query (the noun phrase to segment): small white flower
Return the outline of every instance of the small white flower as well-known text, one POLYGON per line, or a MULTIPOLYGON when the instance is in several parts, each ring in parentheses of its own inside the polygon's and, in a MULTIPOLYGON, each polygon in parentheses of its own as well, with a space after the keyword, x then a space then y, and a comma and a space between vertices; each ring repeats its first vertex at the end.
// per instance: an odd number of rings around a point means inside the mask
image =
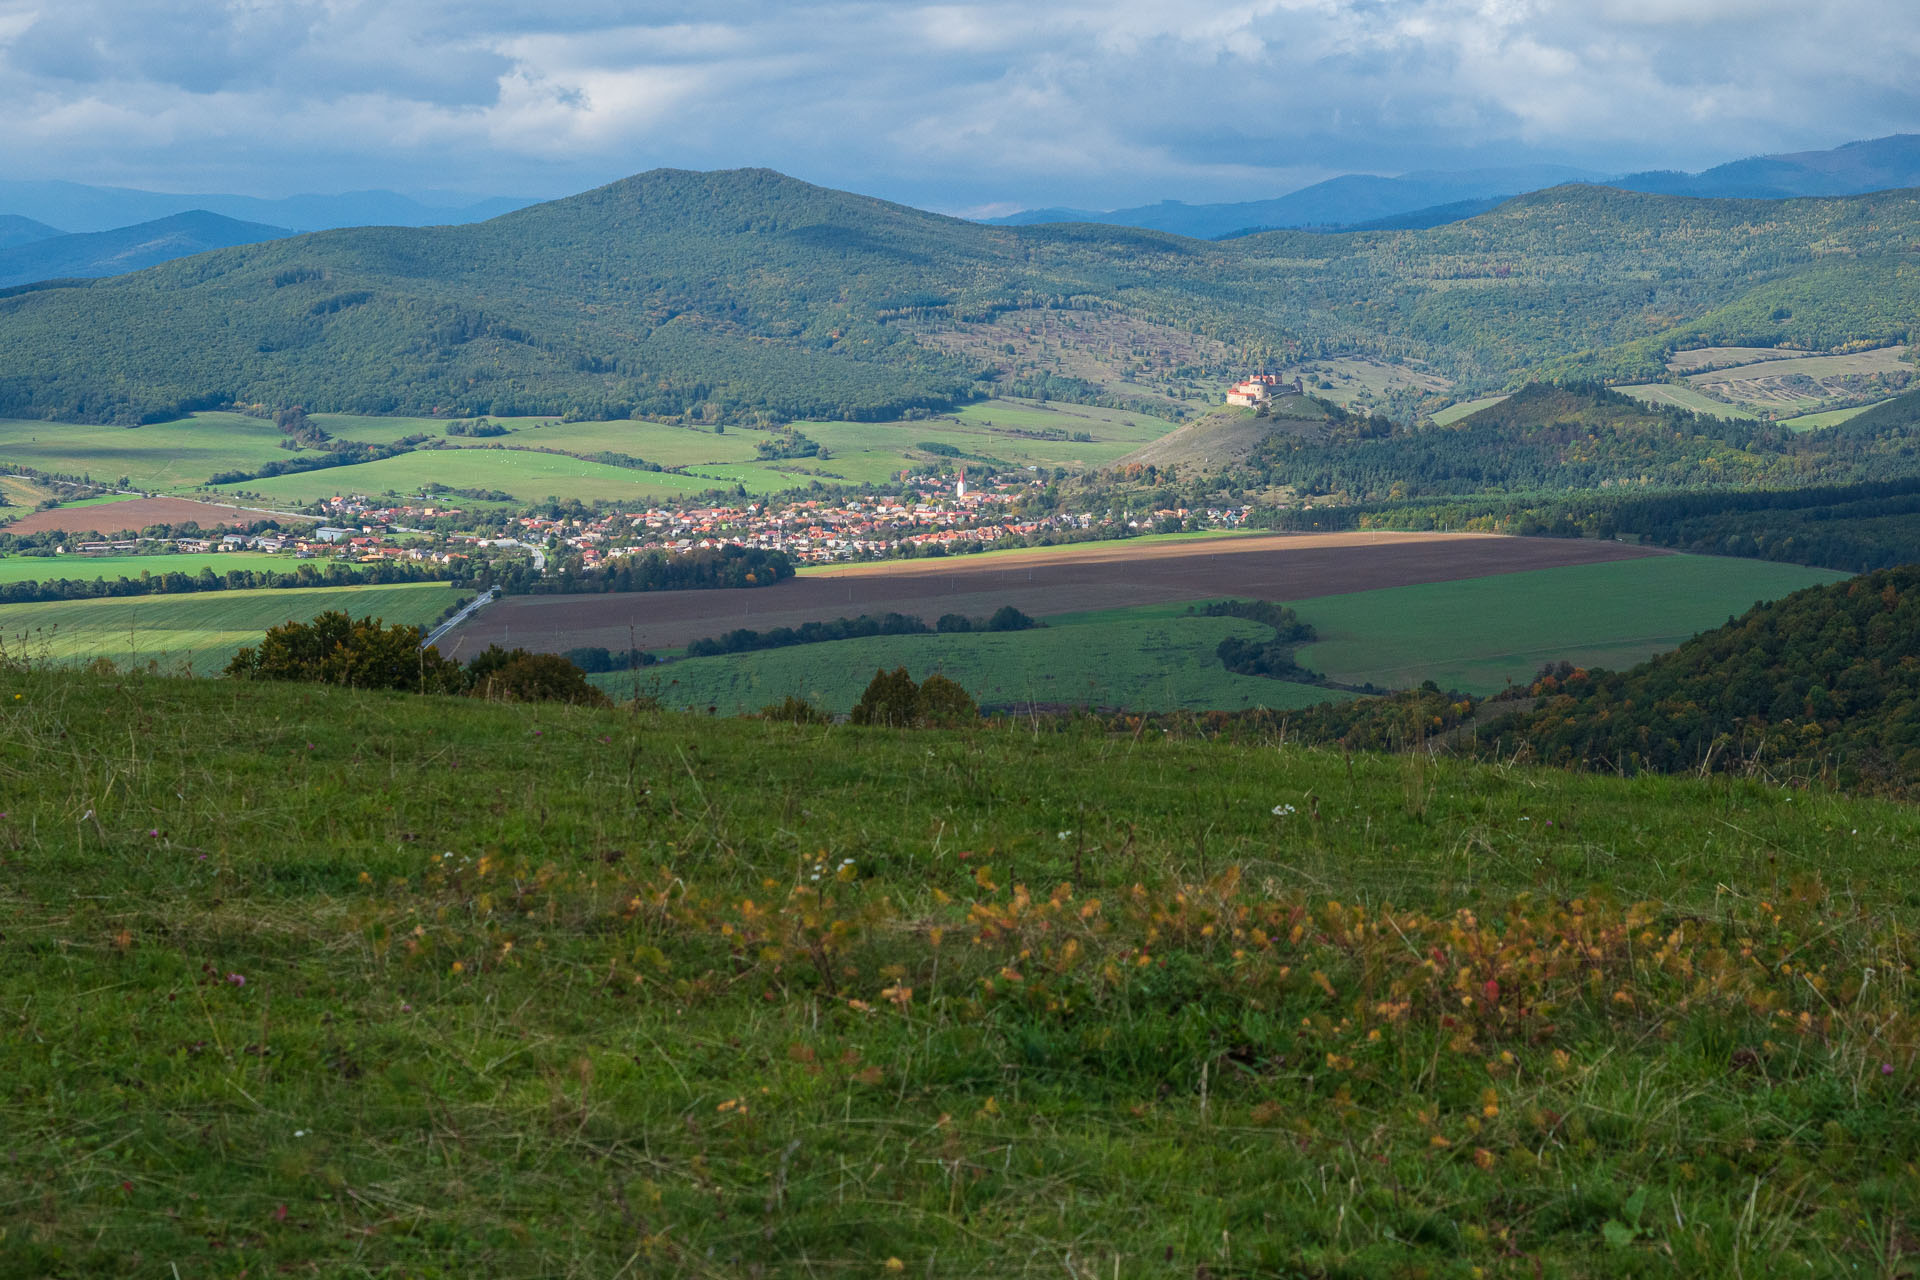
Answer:
POLYGON ((307 1136, 307 1130, 295 1130, 293 1136, 297 1138, 307 1136))
POLYGON ((1271 813, 1275 816, 1288 816, 1294 814, 1296 811, 1295 807, 1290 804, 1282 804, 1272 807, 1271 813))
POLYGON ((1057 839, 1063 842, 1070 838, 1074 834, 1071 829, 1058 832, 1057 839))

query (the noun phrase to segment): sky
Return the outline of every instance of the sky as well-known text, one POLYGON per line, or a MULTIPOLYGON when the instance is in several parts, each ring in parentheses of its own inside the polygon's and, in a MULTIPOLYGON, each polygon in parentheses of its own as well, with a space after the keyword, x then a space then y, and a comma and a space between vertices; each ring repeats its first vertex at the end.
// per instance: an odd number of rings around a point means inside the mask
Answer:
POLYGON ((657 167, 768 166, 807 180, 973 216, 1047 204, 1103 209, 1173 197, 1195 202, 1268 198, 1336 174, 1555 162, 1607 172, 1706 165, 1920 129, 1920 31, 1907 0, 988 0, 976 2, 711 0, 658 2, 482 0, 0 0, 0 172, 9 177, 270 196, 373 188, 547 198, 657 167))

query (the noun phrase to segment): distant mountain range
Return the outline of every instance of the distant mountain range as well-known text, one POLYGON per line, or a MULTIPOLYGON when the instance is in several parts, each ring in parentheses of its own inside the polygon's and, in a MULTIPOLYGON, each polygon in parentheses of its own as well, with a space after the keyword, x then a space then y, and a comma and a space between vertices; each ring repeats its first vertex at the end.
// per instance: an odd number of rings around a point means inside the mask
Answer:
POLYGON ((1372 222, 1439 206, 1482 202, 1572 182, 1596 181, 1602 174, 1561 166, 1540 165, 1447 173, 1416 173, 1394 178, 1347 174, 1274 199, 1197 206, 1174 201, 1102 213, 1071 209, 1042 209, 985 220, 992 225, 1030 225, 1065 222, 1088 222, 1130 226, 1207 239, 1264 229, 1347 226, 1372 222))
POLYGON ((1134 352, 1198 331, 1223 344, 1229 367, 1272 367, 1341 352, 1414 363, 1467 389, 1502 387, 1533 376, 1641 381, 1663 377, 1668 353, 1682 346, 1789 345, 1807 350, 1908 339, 1920 300, 1911 247, 1920 243, 1920 192, 1772 202, 1685 199, 1575 183, 1519 197, 1467 223, 1339 238, 1295 230, 1210 242, 1122 226, 991 227, 813 186, 764 170, 701 173, 665 170, 466 227, 340 229, 224 249, 111 279, 79 281, 0 298, 0 415, 139 422, 235 401, 359 413, 686 415, 697 421, 884 420, 1012 388, 1066 400, 1106 394, 1047 350, 1009 351, 1036 313, 1071 301, 1075 357, 1112 371, 1124 393, 1134 352))
POLYGON ((1058 208, 1027 211, 984 221, 994 226, 1086 222, 1161 230, 1206 240, 1270 229, 1389 230, 1428 228, 1479 215, 1511 197, 1572 182, 1594 183, 1639 192, 1707 198, 1780 198, 1847 195, 1920 186, 1920 135, 1907 134, 1851 143, 1830 150, 1754 157, 1695 173, 1652 171, 1616 176, 1558 166, 1533 166, 1453 172, 1418 172, 1394 178, 1347 174, 1271 200, 1201 205, 1173 201, 1105 212, 1058 208))
POLYGON ((0 251, 62 235, 61 230, 19 215, 0 215, 0 251))
POLYGON ((127 227, 93 233, 63 234, 35 223, 47 235, 0 250, 0 288, 60 279, 105 277, 122 274, 194 254, 285 237, 295 233, 284 228, 239 221, 200 209, 127 227))
MULTIPOLYGON (((458 225, 485 220, 534 203, 530 200, 500 197, 471 202, 426 203, 385 189, 327 195, 299 195, 278 199, 216 194, 174 194, 55 181, 0 181, 0 211, 74 232, 106 231, 195 211, 213 212, 231 219, 307 231, 371 225, 406 226, 458 225)), ((0 246, 5 246, 5 223, 0 221, 0 246)))

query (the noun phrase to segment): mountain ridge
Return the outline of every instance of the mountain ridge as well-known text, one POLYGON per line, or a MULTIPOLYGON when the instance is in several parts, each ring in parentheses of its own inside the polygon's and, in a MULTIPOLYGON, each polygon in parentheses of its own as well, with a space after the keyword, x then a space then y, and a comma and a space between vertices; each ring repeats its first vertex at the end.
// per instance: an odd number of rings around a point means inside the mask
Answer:
POLYGON ((70 232, 101 232, 201 209, 237 220, 310 231, 365 225, 421 226, 460 224, 491 218, 535 202, 508 197, 495 197, 440 206, 384 190, 269 198, 209 193, 168 193, 58 181, 0 181, 0 210, 60 227, 70 232))
POLYGON ((1069 221, 1145 227, 1205 238, 1250 234, 1261 230, 1314 228, 1344 231, 1431 226, 1475 215, 1502 199, 1578 181, 1642 193, 1708 198, 1780 199, 1862 194, 1920 186, 1920 134, 1898 134, 1851 142, 1826 150, 1748 157, 1694 173, 1658 170, 1611 175, 1564 166, 1543 165, 1468 171, 1419 171, 1392 177, 1358 174, 1341 175, 1272 199, 1218 204, 1188 204, 1174 200, 1106 212, 1058 207, 1024 211, 984 220, 992 225, 1029 225, 1069 221))
POLYGON ((243 222, 200 209, 105 232, 61 234, 0 250, 0 289, 60 279, 97 278, 122 274, 202 252, 280 238, 294 234, 286 228, 243 222))
MULTIPOLYGON (((961 355, 942 335, 997 336, 996 319, 1038 311, 1112 318, 1133 346, 1204 334, 1251 368, 1349 351, 1420 361, 1462 385, 1505 386, 1545 365, 1570 376, 1664 377, 1664 353, 1678 342, 1825 347, 1905 338, 1920 294, 1906 257, 1920 245, 1920 195, 1905 193, 1781 202, 1701 201, 1574 184, 1519 197, 1471 220, 1430 229, 1335 236, 1283 230, 1212 243, 1147 229, 1078 224, 995 228, 757 170, 657 170, 481 223, 447 228, 346 228, 216 251, 77 288, 44 287, 0 300, 0 413, 121 420, 239 400, 343 411, 687 415, 698 421, 893 417, 915 408, 944 408, 1028 375, 1060 377, 1059 398, 1084 394, 1044 343, 1010 360, 999 339, 961 355)), ((1103 338, 1115 376, 1126 385, 1126 350, 1103 338)))

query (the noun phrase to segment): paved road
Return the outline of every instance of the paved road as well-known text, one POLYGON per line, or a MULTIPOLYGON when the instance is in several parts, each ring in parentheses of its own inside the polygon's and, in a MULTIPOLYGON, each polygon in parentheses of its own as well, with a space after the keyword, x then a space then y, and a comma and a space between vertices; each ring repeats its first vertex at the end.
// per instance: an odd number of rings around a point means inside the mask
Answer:
POLYGON ((453 616, 433 629, 423 640, 420 647, 424 648, 433 645, 445 634, 464 621, 483 607, 499 597, 498 588, 493 588, 477 596, 453 616))

